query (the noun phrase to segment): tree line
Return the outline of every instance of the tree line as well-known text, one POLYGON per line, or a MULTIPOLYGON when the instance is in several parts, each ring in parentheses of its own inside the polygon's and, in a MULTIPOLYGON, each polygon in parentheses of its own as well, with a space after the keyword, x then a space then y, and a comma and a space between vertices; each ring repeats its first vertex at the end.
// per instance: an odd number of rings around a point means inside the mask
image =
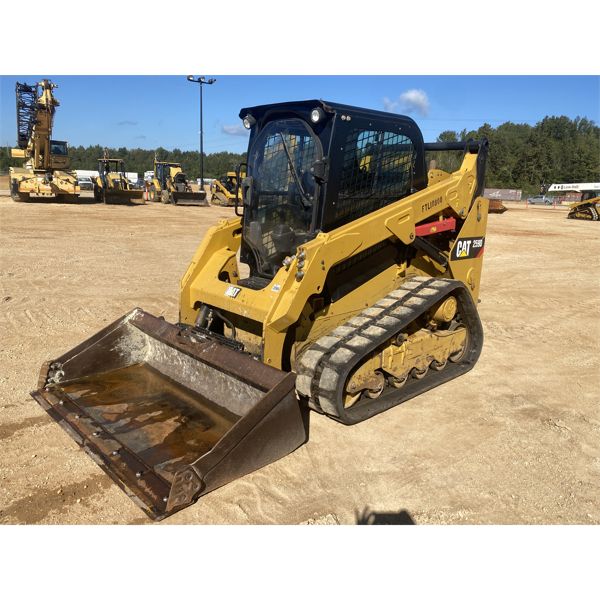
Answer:
MULTIPOLYGON (((485 187, 496 188, 521 189, 527 194, 540 192, 542 187, 561 182, 600 182, 600 128, 591 120, 579 117, 572 119, 565 116, 548 116, 534 126, 507 122, 495 128, 486 122, 476 130, 444 131, 438 137, 438 141, 462 141, 487 137, 490 143, 485 187)), ((448 153, 431 153, 439 168, 452 171, 460 165, 460 156, 453 156, 448 153)))
MULTIPOLYGON (((579 117, 572 119, 565 116, 547 116, 534 126, 507 122, 495 127, 485 123, 476 130, 444 131, 438 137, 438 141, 463 141, 471 138, 476 139, 486 136, 490 142, 490 147, 486 180, 486 187, 522 189, 526 193, 540 192, 540 185, 554 183, 600 181, 600 128, 591 120, 579 117)), ((200 177, 200 157, 198 151, 167 150, 161 147, 156 150, 122 148, 108 148, 110 156, 124 159, 127 171, 142 173, 152 169, 155 151, 158 159, 181 163, 189 178, 200 177)), ((219 152, 204 156, 204 176, 208 178, 220 177, 239 163, 245 160, 245 154, 219 152)), ((69 147, 72 168, 93 170, 97 168, 97 159, 103 155, 103 147, 97 145, 69 147)), ((459 166, 461 158, 459 153, 428 153, 428 159, 435 158, 437 168, 452 171, 459 166)), ((0 173, 5 173, 10 165, 21 166, 23 159, 11 159, 9 148, 1 148, 0 153, 0 173)))

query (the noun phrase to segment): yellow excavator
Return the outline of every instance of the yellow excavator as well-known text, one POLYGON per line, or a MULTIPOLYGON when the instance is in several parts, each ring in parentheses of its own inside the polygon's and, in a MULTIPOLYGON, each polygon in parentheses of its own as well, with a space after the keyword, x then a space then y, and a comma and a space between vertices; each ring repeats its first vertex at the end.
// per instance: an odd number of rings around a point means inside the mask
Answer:
POLYGON ((106 204, 116 203, 117 204, 129 203, 134 200, 144 203, 143 194, 143 190, 134 189, 126 175, 125 164, 123 160, 118 158, 110 158, 106 149, 103 158, 98 159, 98 175, 94 182, 94 198, 106 204))
POLYGON ((224 176, 213 181, 210 188, 211 194, 211 203, 215 205, 234 207, 237 201, 239 204, 242 200, 241 195, 241 188, 238 184, 238 179, 247 176, 244 172, 240 172, 239 178, 237 171, 230 171, 224 176))
POLYGON ((205 190, 194 191, 183 170, 180 163, 160 161, 154 159, 154 171, 149 190, 149 199, 152 203, 160 201, 166 204, 191 205, 199 205, 204 206, 208 205, 205 190))
POLYGON ((52 91, 58 86, 45 78, 36 85, 16 82, 17 140, 18 148, 11 148, 11 157, 27 159, 22 167, 10 167, 9 172, 11 198, 18 202, 36 198, 54 198, 58 200, 73 200, 78 198, 80 191, 75 171, 69 170, 68 142, 52 140, 53 119, 59 103, 52 91))
POLYGON ((316 100, 244 108, 239 115, 250 132, 246 177, 240 182, 242 202, 235 206, 235 217, 219 221, 204 237, 181 281, 179 321, 172 324, 137 307, 67 353, 43 364, 34 397, 152 519, 161 519, 189 505, 208 492, 284 456, 307 441, 309 409, 347 425, 362 421, 472 370, 482 350, 483 332, 477 309, 489 203, 482 195, 488 148, 487 140, 426 144, 415 121, 404 116, 316 100), (452 173, 426 167, 425 150, 462 153, 462 164, 452 173))

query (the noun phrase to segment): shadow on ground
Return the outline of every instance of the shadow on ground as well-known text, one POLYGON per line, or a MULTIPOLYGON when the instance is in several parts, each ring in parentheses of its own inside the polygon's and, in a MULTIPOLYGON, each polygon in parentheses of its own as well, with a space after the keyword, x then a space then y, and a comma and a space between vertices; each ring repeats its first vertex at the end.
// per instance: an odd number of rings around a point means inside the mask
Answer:
POLYGON ((403 509, 397 512, 384 512, 372 511, 366 507, 360 514, 357 510, 355 514, 356 525, 415 525, 416 523, 408 511, 403 509))

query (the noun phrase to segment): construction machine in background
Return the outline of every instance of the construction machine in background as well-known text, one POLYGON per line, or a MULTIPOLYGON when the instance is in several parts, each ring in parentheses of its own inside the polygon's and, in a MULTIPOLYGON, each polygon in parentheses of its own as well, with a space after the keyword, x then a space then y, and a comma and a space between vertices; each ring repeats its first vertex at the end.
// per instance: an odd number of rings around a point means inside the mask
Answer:
POLYGON ((502 200, 498 199, 489 199, 489 206, 488 213, 494 213, 501 214, 507 211, 508 209, 502 202, 502 200))
POLYGON ((489 203, 482 195, 488 148, 487 140, 425 144, 417 124, 409 117, 316 100, 244 108, 239 115, 250 130, 247 175, 241 183, 243 202, 235 207, 236 215, 213 226, 201 242, 181 282, 179 322, 172 324, 137 307, 80 345, 43 366, 34 397, 151 518, 161 519, 193 503, 201 496, 293 451, 307 440, 309 409, 345 424, 358 423, 472 370, 482 350, 483 332, 477 309, 489 203), (424 150, 461 153, 462 165, 454 172, 426 168, 424 150))
POLYGON ((120 204, 129 203, 134 200, 144 203, 143 190, 135 189, 129 180, 126 175, 124 160, 117 158, 110 158, 105 150, 103 158, 98 159, 98 175, 94 182, 94 198, 107 204, 120 204))
POLYGON ((149 191, 149 197, 150 201, 155 202, 161 201, 166 204, 193 205, 200 205, 204 206, 208 205, 205 190, 193 191, 191 185, 183 171, 180 163, 161 161, 154 160, 154 169, 149 191))
POLYGON ((45 78, 36 85, 16 82, 17 142, 18 148, 11 148, 11 157, 26 159, 23 167, 9 167, 9 173, 11 197, 15 201, 23 201, 37 197, 54 198, 58 200, 73 200, 79 197, 80 190, 75 172, 69 169, 68 142, 52 139, 54 115, 59 104, 52 91, 58 86, 45 78))
POLYGON ((246 174, 242 171, 239 176, 237 171, 230 171, 224 176, 213 181, 210 188, 211 194, 211 203, 215 205, 233 207, 236 203, 241 203, 241 187, 237 180, 245 178, 246 174))
POLYGON ((574 219, 600 221, 600 195, 590 192, 582 193, 582 200, 578 202, 571 204, 569 212, 567 216, 570 219, 574 219))
POLYGON ((553 184, 549 187, 548 192, 575 192, 582 193, 579 201, 570 204, 567 218, 571 219, 600 221, 600 181, 593 183, 577 183, 553 184))

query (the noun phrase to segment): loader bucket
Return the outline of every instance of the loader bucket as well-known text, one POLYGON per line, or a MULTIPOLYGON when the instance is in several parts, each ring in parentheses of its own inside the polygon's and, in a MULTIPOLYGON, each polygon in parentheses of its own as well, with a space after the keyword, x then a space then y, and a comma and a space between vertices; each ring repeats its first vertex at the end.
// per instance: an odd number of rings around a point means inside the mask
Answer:
POLYGON ((160 520, 193 503, 201 496, 231 481, 279 459, 303 444, 307 440, 306 413, 295 396, 295 376, 270 367, 233 348, 184 326, 176 326, 136 308, 69 352, 41 367, 39 389, 31 395, 121 488, 153 519, 160 520))
POLYGON ((191 192, 175 191, 172 193, 173 203, 179 205, 193 205, 208 206, 208 202, 206 196, 206 191, 191 192))
POLYGON ((213 205, 226 206, 234 206, 235 203, 233 197, 231 200, 221 192, 214 192, 211 197, 211 202, 213 205))
POLYGON ((104 199, 105 203, 110 204, 126 204, 138 201, 143 202, 143 190, 127 190, 111 189, 106 191, 104 199))

